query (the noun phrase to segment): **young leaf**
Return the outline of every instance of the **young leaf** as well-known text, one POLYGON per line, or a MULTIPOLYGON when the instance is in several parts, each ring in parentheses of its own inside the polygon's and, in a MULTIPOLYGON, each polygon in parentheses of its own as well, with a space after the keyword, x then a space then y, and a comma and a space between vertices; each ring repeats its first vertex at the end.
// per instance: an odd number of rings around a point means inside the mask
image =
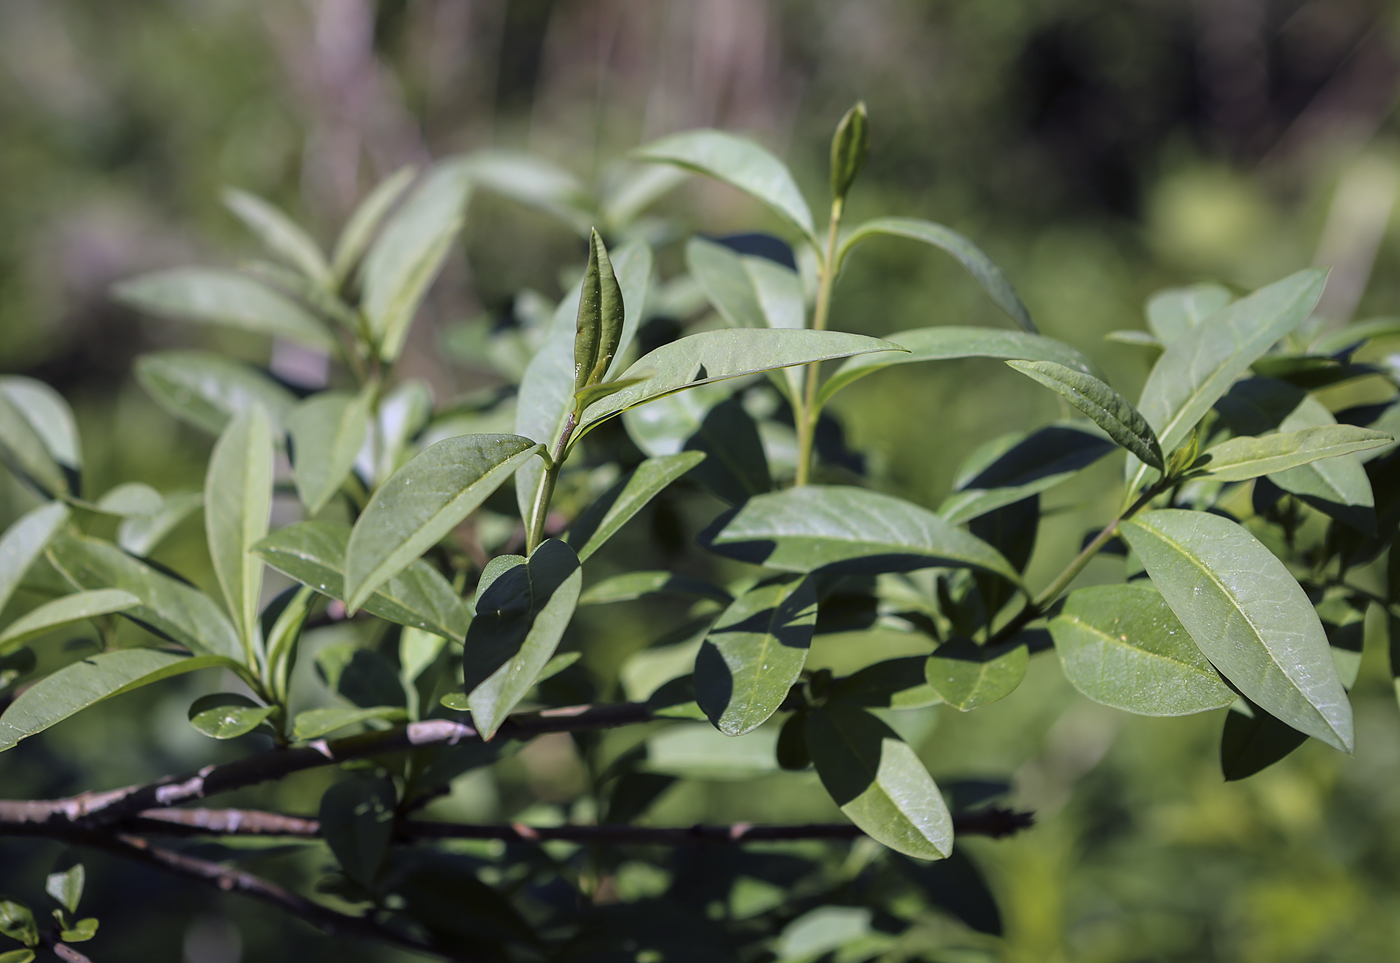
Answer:
POLYGON ((927 660, 926 671, 928 682, 947 703, 965 712, 1001 699, 1015 689, 1024 677, 1028 661, 1028 651, 1025 645, 1016 643, 982 646, 970 639, 959 637, 944 643, 927 660))
POLYGON ((861 224, 843 241, 836 259, 837 270, 854 247, 867 238, 878 235, 887 235, 913 239, 944 250, 963 265, 993 301, 1027 333, 1036 334, 1037 330, 1027 310, 1007 278, 991 259, 965 236, 942 225, 920 219, 903 217, 882 217, 861 224))
POLYGON ((1142 584, 1092 586, 1071 592, 1059 614, 1047 625, 1065 674, 1073 686, 1093 701, 1140 715, 1177 716, 1228 706, 1237 696, 1224 683, 1157 590, 1142 584))
MULTIPOLYGON (((1156 433, 1163 452, 1175 450, 1234 382, 1249 366, 1308 316, 1321 294, 1327 273, 1319 269, 1307 269, 1266 287, 1226 307, 1214 317, 1211 324, 1195 326, 1170 345, 1155 364, 1144 388, 1138 409, 1156 433)), ((1137 490, 1149 468, 1130 457, 1126 471, 1129 492, 1137 490)))
POLYGON ((407 166, 398 170, 375 187, 350 217, 337 240, 331 263, 332 287, 338 290, 354 269, 368 247, 385 216, 401 198, 417 174, 414 168, 407 166))
POLYGON ((459 161, 442 163, 433 169, 403 205, 389 217, 365 256, 360 268, 362 297, 361 306, 380 358, 391 362, 400 352, 410 324, 429 286, 444 261, 450 245, 461 226, 470 191, 470 182, 464 166, 459 161))
POLYGON ((352 469, 368 432, 370 408, 373 397, 373 385, 368 386, 355 396, 334 392, 323 392, 306 399, 293 410, 287 421, 294 476, 298 494, 310 515, 314 515, 337 493, 352 469))
POLYGON ((862 708, 836 703, 812 711, 807 715, 806 740, 808 751, 824 787, 844 813, 863 831, 884 845, 906 855, 922 859, 941 859, 952 851, 953 823, 941 793, 914 751, 889 727, 862 708))
POLYGON ((595 583, 582 593, 579 600, 579 605, 615 603, 634 600, 655 594, 686 595, 712 600, 727 605, 734 599, 723 589, 703 581, 667 571, 637 571, 624 573, 595 583))
MULTIPOLYGON (((0 899, 0 934, 21 942, 28 946, 38 946, 39 936, 32 912, 27 906, 10 900, 0 899)), ((30 952, 30 960, 34 957, 30 952)))
POLYGON ((76 913, 85 885, 85 870, 83 864, 75 863, 67 869, 49 874, 46 879, 45 892, 70 913, 76 913))
POLYGON ((356 522, 347 547, 345 566, 346 606, 352 611, 362 607, 373 592, 439 541, 472 512, 523 463, 534 456, 540 447, 529 439, 515 435, 489 434, 453 437, 433 445, 408 462, 381 485, 356 522))
POLYGON ((620 343, 624 317, 623 297, 605 247, 599 234, 594 229, 590 236, 590 252, 578 305, 574 350, 574 386, 576 392, 601 382, 611 365, 620 343))
POLYGON ((261 705, 243 695, 235 693, 215 693, 199 697, 188 709, 188 718, 192 725, 203 734, 215 739, 224 740, 235 738, 253 731, 277 710, 272 706, 261 705))
POLYGON ((105 614, 125 611, 140 604, 140 600, 130 593, 119 589, 103 589, 62 597, 39 606, 13 622, 0 633, 0 653, 4 653, 34 638, 67 625, 105 614))
POLYGON ((705 456, 697 452, 684 452, 679 454, 648 459, 609 489, 573 522, 567 536, 568 544, 576 550, 580 562, 585 561, 660 492, 699 463, 705 456))
POLYGON ((51 543, 47 557, 65 577, 80 590, 122 589, 137 597, 141 605, 125 610, 123 614, 197 653, 208 653, 238 661, 244 652, 237 631, 213 600, 195 588, 162 574, 105 542, 83 536, 65 535, 51 543))
POLYGON ((265 375, 247 366, 209 353, 188 351, 169 351, 144 355, 135 362, 136 378, 159 405, 172 415, 211 434, 218 435, 235 414, 260 405, 272 420, 275 434, 280 434, 287 417, 296 404, 296 398, 286 389, 265 375))
POLYGON ((776 712, 804 667, 816 623, 817 601, 815 582, 810 577, 784 576, 764 582, 735 599, 712 627, 696 658, 694 684, 696 701, 717 729, 733 737, 756 729, 776 712))
POLYGON ((783 571, 804 572, 820 570, 832 573, 849 574, 909 571, 923 568, 949 566, 970 566, 1001 574, 1018 586, 1021 579, 1009 563, 992 547, 927 510, 897 498, 867 490, 842 486, 806 486, 758 496, 720 517, 699 536, 704 545, 719 554, 783 571))
POLYGON ((146 557, 177 526, 194 512, 203 506, 203 495, 199 492, 170 492, 162 497, 159 509, 150 515, 125 517, 119 524, 117 530, 117 544, 125 551, 138 557, 146 557))
MULTIPOLYGON (((59 933, 60 939, 67 943, 82 942, 90 940, 95 936, 99 926, 98 919, 89 917, 75 921, 72 928, 61 929, 59 933)), ((1 959, 0 963, 5 963, 1 959)))
POLYGON ((332 785, 322 796, 318 816, 323 837, 346 875, 364 887, 371 888, 385 864, 393 836, 397 796, 392 782, 386 777, 352 776, 332 785))
MULTIPOLYGON (((559 302, 542 343, 527 365, 517 392, 515 434, 537 441, 552 453, 565 424, 577 402, 574 385, 573 351, 576 337, 575 308, 581 298, 582 282, 559 302)), ((545 475, 544 461, 529 460, 519 468, 515 483, 517 503, 521 518, 531 518, 535 499, 540 496, 545 475)))
POLYGON ((255 650, 264 561, 252 552, 252 546, 268 533, 273 479, 272 463, 273 451, 269 424, 262 409, 255 407, 234 417, 215 444, 209 463, 204 493, 206 533, 211 560, 229 610, 250 660, 255 650))
POLYGON ((477 598, 477 614, 466 634, 463 657, 464 688, 474 724, 486 739, 490 739, 512 709, 527 694, 554 653, 576 607, 583 578, 578 557, 568 545, 556 539, 548 539, 527 559, 504 555, 483 573, 483 583, 491 573, 494 577, 477 598))
POLYGON ((75 662, 42 679, 24 691, 0 717, 0 752, 11 748, 21 740, 37 733, 100 701, 172 676, 211 667, 241 668, 235 661, 217 656, 189 656, 153 649, 137 648, 105 652, 75 662))
MULTIPOLYGON (((26 948, 21 948, 0 953, 0 963, 31 963, 37 957, 33 950, 26 948)), ((8 904, 4 901, 0 901, 0 907, 7 905, 16 905, 14 904, 8 904)))
POLYGON ((1161 509, 1141 515, 1123 525, 1120 529, 1168 604, 1207 658, 1239 691, 1294 728, 1349 753, 1353 745, 1353 715, 1331 655, 1326 636, 1311 602, 1283 563, 1241 526, 1215 514, 1161 509))
POLYGON ((833 199, 843 200, 866 162, 869 148, 868 118, 864 102, 858 102, 843 117, 839 123, 831 144, 830 174, 833 199))
MULTIPOLYGON (((470 609, 438 571, 420 559, 380 586, 362 605, 367 612, 396 623, 422 629, 456 640, 463 637, 470 620, 470 609)), ((273 568, 331 598, 344 599, 343 565, 351 532, 349 525, 325 520, 299 522, 277 530, 253 547, 273 568)))
POLYGON ((1260 437, 1243 436, 1230 439, 1205 451, 1195 464, 1196 470, 1218 481, 1240 481, 1285 470, 1323 459, 1391 444, 1395 439, 1387 433, 1350 426, 1333 425, 1308 428, 1260 437))
POLYGON ((1165 469, 1162 452, 1155 434, 1142 415, 1125 399, 1103 381, 1054 362, 1040 361, 1033 362, 1007 361, 1008 365, 1060 394, 1102 428, 1116 442, 1145 463, 1159 470, 1165 469))
POLYGON ((890 335, 886 340, 906 349, 907 353, 864 354, 847 360, 822 384, 818 395, 819 403, 824 404, 841 389, 864 376, 897 364, 979 357, 1009 360, 1050 361, 1102 379, 1101 371, 1092 361, 1072 347, 1050 338, 1021 332, 963 326, 940 326, 914 329, 890 335))
POLYGON ((799 228, 814 247, 820 246, 814 231, 811 213, 786 166, 769 152, 752 141, 716 130, 693 130, 666 137, 637 149, 633 155, 641 160, 671 164, 719 179, 757 198, 799 228))
POLYGON ((832 331, 752 329, 704 331, 661 346, 635 362, 620 377, 625 378, 648 371, 651 376, 645 381, 593 404, 584 410, 574 441, 595 425, 628 409, 666 395, 702 384, 798 365, 871 352, 901 350, 898 346, 878 339, 832 331))
POLYGON ((241 190, 229 188, 223 192, 224 203, 258 238, 268 251, 299 270, 307 279, 319 286, 329 283, 330 269, 318 245, 305 231, 276 206, 257 196, 241 190))
POLYGON ((1148 327, 1163 346, 1170 345, 1192 329, 1227 306, 1232 298, 1229 290, 1219 284, 1205 283, 1189 287, 1165 289, 1154 294, 1147 303, 1146 310, 1148 327))
POLYGON ((0 612, 2 610, 32 564, 71 515, 68 508, 60 502, 50 502, 29 511, 13 523, 0 537, 0 612))
POLYGON ((328 328, 296 302, 259 281, 230 271, 202 268, 181 268, 147 274, 120 282, 112 289, 116 299, 135 309, 170 319, 233 327, 294 341, 318 350, 333 351, 336 343, 328 328))

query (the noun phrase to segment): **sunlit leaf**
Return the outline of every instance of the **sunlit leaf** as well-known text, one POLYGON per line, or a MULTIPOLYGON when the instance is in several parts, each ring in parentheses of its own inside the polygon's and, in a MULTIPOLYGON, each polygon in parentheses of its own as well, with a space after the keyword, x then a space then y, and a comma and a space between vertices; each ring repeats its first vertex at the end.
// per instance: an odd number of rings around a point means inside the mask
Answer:
POLYGON ((188 711, 189 721, 199 732, 214 739, 225 740, 235 738, 253 731, 275 712, 275 707, 259 704, 239 693, 214 693, 197 698, 188 711))
POLYGON ((567 542, 577 551, 580 561, 585 561, 600 548, 661 491, 700 462, 705 456, 698 452, 685 452, 678 454, 648 459, 609 489, 575 520, 568 533, 567 542))
POLYGON ((929 683, 947 703, 963 711, 968 711, 1001 699, 1014 690, 1024 677, 1028 661, 1027 646, 1015 642, 984 646, 966 638, 954 638, 940 645, 927 661, 926 672, 929 683))
POLYGON ((141 603, 137 597, 120 589, 102 589, 67 596, 42 604, 8 625, 0 635, 0 653, 6 652, 32 639, 61 627, 102 615, 129 610, 141 603))
POLYGON ((234 417, 221 435, 210 458, 204 491, 206 533, 211 560, 229 610, 250 658, 255 648, 264 562, 251 549, 268 531, 273 479, 273 450, 269 424, 262 409, 255 407, 234 417))
POLYGON ((1147 301, 1146 310, 1148 327, 1163 346, 1169 345, 1229 304, 1233 297, 1227 288, 1213 283, 1204 283, 1188 287, 1165 289, 1157 292, 1147 301))
POLYGON ((1350 426, 1330 425, 1284 432, 1261 437, 1245 436, 1233 438, 1206 450, 1198 460, 1195 469, 1218 481, 1239 481, 1281 471, 1320 460, 1391 444, 1395 439, 1386 433, 1350 426))
POLYGON ((297 491, 309 514, 314 515, 337 493, 352 469, 368 431, 373 388, 368 386, 357 395, 328 392, 318 393, 299 404, 288 417, 287 426, 291 441, 290 452, 297 491))
POLYGON ((1050 425, 1026 435, 1011 435, 996 439, 975 451, 961 467, 952 492, 939 507, 938 513, 953 524, 959 524, 1038 494, 1063 482, 1118 448, 1109 440, 1083 422, 1050 425))
POLYGON ((1140 413, 1110 386, 1099 379, 1054 362, 1008 361, 1008 365, 1058 393, 1091 419, 1121 446, 1152 467, 1163 470, 1165 466, 1162 452, 1154 432, 1140 413))
POLYGON ((356 209, 345 225, 337 241, 331 263, 332 283, 338 288, 355 268, 382 223, 385 216, 401 198, 415 177, 415 168, 405 166, 378 184, 356 209))
POLYGON ((312 709, 298 713, 295 719, 293 736, 298 741, 317 739, 336 731, 371 720, 382 720, 390 722, 406 721, 407 713, 403 706, 372 706, 363 708, 331 707, 312 709))

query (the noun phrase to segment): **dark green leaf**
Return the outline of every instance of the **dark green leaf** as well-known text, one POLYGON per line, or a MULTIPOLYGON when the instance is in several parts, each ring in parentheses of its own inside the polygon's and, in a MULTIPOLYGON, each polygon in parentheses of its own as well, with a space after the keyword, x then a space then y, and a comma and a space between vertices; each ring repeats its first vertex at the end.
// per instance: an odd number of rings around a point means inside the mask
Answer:
POLYGON ((1314 608, 1285 565, 1241 526, 1214 514, 1163 509, 1145 514, 1123 524, 1122 532, 1169 605, 1208 659, 1239 691, 1294 728, 1349 753, 1353 745, 1353 714, 1335 667, 1324 632, 1314 608))
POLYGON ((1262 437, 1243 436, 1230 439, 1205 451, 1193 468, 1218 481, 1239 481, 1281 471, 1327 458, 1383 446, 1394 442, 1393 436, 1385 433, 1352 426, 1329 425, 1284 432, 1262 437))
POLYGON ((397 203, 414 179, 416 172, 413 167, 403 167, 378 184, 356 209, 345 225, 337 241, 332 259, 331 268, 333 286, 338 288, 351 273, 368 247, 385 216, 397 203))
POLYGON ((1223 776, 1228 781, 1239 780, 1254 774, 1282 759, 1307 741, 1307 735, 1277 719, 1246 699, 1240 699, 1227 714, 1222 733, 1220 754, 1223 776))
POLYGON ((702 453, 705 459, 690 470, 689 477, 729 504, 737 505, 752 497, 772 490, 773 484, 766 455, 757 424, 737 397, 731 397, 710 410, 697 430, 686 442, 685 450, 702 453))
POLYGON ((318 816, 322 835, 346 876, 368 889, 372 888, 386 860, 393 835, 397 798, 392 781, 385 777, 354 776, 333 784, 322 796, 318 816))
POLYGON ((579 604, 603 604, 635 600, 652 594, 675 595, 688 595, 716 601, 728 605, 733 599, 725 590, 704 581, 666 571, 639 571, 624 573, 593 584, 580 595, 579 604))
POLYGON ((405 721, 408 715, 403 706, 371 706, 363 708, 329 707, 307 710, 297 714, 294 723, 294 738, 298 741, 306 741, 323 737, 335 731, 373 719, 395 722, 405 721))
POLYGON ((940 859, 952 852, 953 822, 940 792, 913 750, 889 727, 862 708, 837 703, 811 711, 807 716, 806 739, 808 750, 824 787, 852 822, 877 841, 900 853, 923 859, 940 859))
POLYGON ((844 198, 866 162, 869 148, 868 118, 864 102, 859 102, 842 117, 832 141, 830 167, 831 185, 833 198, 840 200, 844 198))
POLYGON ((828 696, 829 700, 838 700, 861 706, 880 708, 907 709, 923 708, 944 702, 937 690, 929 684, 926 669, 928 659, 920 655, 885 660, 866 667, 847 677, 833 680, 828 696))
POLYGON ((293 410, 286 423, 291 442, 290 451, 298 494, 310 515, 315 514, 336 494, 353 468, 368 431, 373 389, 372 384, 355 396, 333 392, 319 393, 304 401, 293 410))
POLYGON ((806 712, 798 711, 789 716, 781 727, 775 748, 775 758, 779 767, 788 771, 801 771, 810 767, 812 763, 806 744, 806 712))
POLYGON ((128 610, 140 604, 140 599, 128 592, 118 589, 105 589, 74 594, 44 603, 13 622, 0 633, 0 653, 4 653, 34 638, 64 626, 101 615, 128 610))
POLYGON ((474 723, 485 739, 490 739, 506 716, 528 692, 555 651, 574 613, 583 578, 577 554, 563 542, 553 538, 540 545, 528 560, 511 555, 495 559, 482 576, 495 575, 478 596, 477 613, 465 636, 463 659, 464 686, 474 723))
POLYGON ((1188 287, 1165 289, 1154 294, 1149 300, 1146 307, 1148 327, 1163 346, 1169 345, 1227 306, 1232 299, 1229 290, 1218 284, 1204 283, 1188 287))
POLYGON ((947 703, 965 712, 1001 699, 1015 689, 1024 677, 1028 661, 1028 651, 1025 645, 1015 642, 984 646, 966 638, 954 638, 938 647, 927 661, 926 670, 928 682, 947 703))
POLYGON ((515 435, 462 435, 441 441, 414 457, 382 484, 354 525, 346 551, 345 576, 346 605, 352 611, 361 608, 375 590, 402 571, 455 527, 540 448, 532 440, 515 435))
POLYGON ((570 528, 567 538, 568 544, 576 550, 580 562, 585 561, 598 550, 650 501, 666 487, 700 463, 705 456, 697 451, 648 459, 615 484, 578 517, 570 528))
POLYGON ((218 439, 209 462, 204 493, 206 533, 211 560, 226 602, 251 664, 256 647, 259 604, 263 578, 264 561, 251 550, 268 532, 273 482, 271 430, 263 410, 255 407, 234 417, 218 439))
POLYGON ((762 583, 735 599, 711 629, 697 656, 694 682, 697 702, 713 724, 728 736, 739 736, 754 730, 776 712, 803 670, 818 614, 815 581, 809 577, 785 576, 762 583))
POLYGON ((248 366, 209 353, 188 351, 168 351, 144 355, 134 363, 137 379, 160 406, 174 416, 211 434, 219 435, 234 414, 259 405, 267 412, 278 435, 296 402, 295 397, 278 383, 248 366))
POLYGON ((245 696, 235 693, 214 693, 197 698, 188 711, 188 719, 198 731, 212 738, 223 740, 235 738, 254 730, 276 711, 274 707, 259 704, 245 696))
POLYGON ((69 511, 61 502, 52 502, 33 509, 16 520, 0 537, 0 611, 2 611, 32 563, 41 555, 50 541, 71 515, 69 511))
POLYGON ((1008 365, 1060 394, 1102 428, 1113 440, 1150 466, 1162 471, 1165 467, 1161 448, 1153 431, 1141 414, 1109 385, 1094 377, 1053 362, 1034 362, 1008 361, 1008 365))
POLYGON ((277 207, 259 197, 237 189, 225 189, 223 196, 224 203, 258 238, 267 250, 298 270, 309 280, 319 285, 326 285, 330 278, 330 269, 318 245, 306 232, 277 207))
POLYGON ((24 647, 0 657, 0 689, 5 689, 34 670, 37 664, 37 657, 32 649, 24 647))
POLYGON ((1061 612, 1047 625, 1067 678, 1080 692, 1097 702, 1144 716, 1177 716, 1228 706, 1235 698, 1156 589, 1142 584, 1093 586, 1071 592, 1061 612))

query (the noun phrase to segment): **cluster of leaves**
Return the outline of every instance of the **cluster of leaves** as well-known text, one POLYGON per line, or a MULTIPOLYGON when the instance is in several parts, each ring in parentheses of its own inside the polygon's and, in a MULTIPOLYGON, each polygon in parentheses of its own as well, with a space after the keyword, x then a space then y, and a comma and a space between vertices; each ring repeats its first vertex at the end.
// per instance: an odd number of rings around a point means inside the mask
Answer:
MULTIPOLYGON (((38 948, 89 941, 96 935, 99 923, 96 918, 74 918, 85 886, 85 872, 83 864, 64 859, 64 867, 48 875, 44 890, 57 906, 52 911, 54 922, 51 933, 43 932, 30 906, 0 897, 0 934, 23 944, 22 948, 0 952, 0 963, 28 963, 35 959, 38 948)), ((69 952, 64 959, 85 959, 69 952)))
POLYGON ((172 415, 217 436, 203 492, 164 492, 128 483, 88 501, 81 488, 81 447, 68 406, 39 382, 0 378, 0 445, 11 468, 44 499, 0 538, 0 606, 19 585, 52 598, 0 629, 1 682, 18 693, 0 718, 0 750, 108 697, 184 672, 222 667, 243 686, 196 699, 189 720, 216 740, 260 733, 283 745, 462 714, 489 741, 513 711, 622 694, 665 723, 632 744, 575 734, 592 777, 590 818, 617 825, 641 818, 678 778, 813 769, 836 806, 875 842, 833 862, 816 843, 780 852, 696 851, 659 866, 569 845, 450 853, 395 844, 397 822, 445 792, 455 778, 514 751, 499 740, 379 756, 326 791, 319 823, 338 867, 322 888, 393 926, 457 947, 591 961, 624 945, 673 959, 812 958, 838 948, 852 961, 892 951, 920 907, 939 904, 986 932, 998 925, 972 863, 953 853, 953 812, 977 791, 937 785, 901 732, 941 703, 969 712, 1014 691, 1032 654, 1054 648, 1071 683, 1092 700, 1144 715, 1178 715, 1228 707, 1222 750, 1227 777, 1256 772, 1311 736, 1350 752, 1354 735, 1348 698, 1366 607, 1400 605, 1392 543, 1400 512, 1395 400, 1334 414, 1309 392, 1362 377, 1394 384, 1395 372, 1351 361, 1356 349, 1394 324, 1329 329, 1309 318, 1325 275, 1306 270, 1237 300, 1216 285, 1162 292, 1150 302, 1144 348, 1161 352, 1136 407, 1076 348, 1040 335, 1002 272, 966 238, 938 224, 891 216, 842 230, 843 205, 868 151, 863 106, 844 117, 832 145, 831 214, 823 237, 787 168, 755 143, 713 130, 678 134, 644 147, 594 195, 563 172, 528 158, 480 153, 389 178, 357 210, 329 256, 279 210, 243 193, 227 200, 276 260, 238 272, 180 268, 122 283, 119 298, 155 315, 257 331, 339 357, 332 390, 298 391, 253 368, 204 352, 160 351, 137 362, 139 381, 172 415), (881 491, 830 441, 828 403, 841 388, 893 365, 975 357, 1004 360, 1087 416, 997 438, 973 454, 936 512, 881 491), (450 250, 474 188, 495 191, 557 216, 586 241, 587 261, 558 305, 526 291, 505 324, 460 325, 447 343, 514 387, 437 406, 425 383, 393 373, 414 316, 450 250), (954 255, 1016 326, 915 328, 882 340, 829 329, 831 297, 843 264, 864 238, 883 234, 920 241, 954 255), (1052 583, 1036 592, 1025 581, 1046 491, 1118 449, 1127 452, 1122 508, 1052 583), (753 195, 777 216, 790 238, 686 239, 682 274, 659 278, 652 247, 678 239, 673 222, 643 214, 687 172, 705 174, 753 195), (668 629, 607 679, 588 670, 575 616, 580 607, 638 602, 668 597, 668 629), (705 513, 693 548, 653 526, 683 570, 639 570, 603 548, 634 518, 680 512, 705 513), (222 604, 149 558, 164 536, 200 507, 222 604), (927 654, 871 659, 847 676, 807 663, 820 634, 898 631, 927 654), (314 660, 326 691, 310 705, 290 685, 308 626, 349 619, 361 641, 318 647, 314 660), (103 650, 43 672, 27 642, 87 620, 99 627, 103 650), (1100 550, 1126 557, 1126 583, 1066 590, 1100 550), (1390 589, 1370 592, 1348 575, 1390 551, 1390 589), (269 530, 276 493, 296 496, 302 520, 269 530), (138 644, 116 645, 116 617, 148 629, 138 644), (267 566, 291 582, 265 605, 267 566), (656 337, 676 318, 693 326, 680 337, 656 337))

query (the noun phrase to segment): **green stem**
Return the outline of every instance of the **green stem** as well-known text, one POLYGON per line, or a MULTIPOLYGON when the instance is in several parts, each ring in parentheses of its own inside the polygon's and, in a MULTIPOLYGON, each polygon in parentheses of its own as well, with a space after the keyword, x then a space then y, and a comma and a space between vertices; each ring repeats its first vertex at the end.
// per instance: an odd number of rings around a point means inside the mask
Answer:
POLYGON ((565 424, 552 457, 548 460, 546 470, 536 494, 527 528, 527 540, 526 555, 532 554, 543 540, 548 511, 559 473, 566 455, 568 442, 578 423, 579 409, 575 407, 565 424))
MULTIPOLYGON (((819 412, 817 397, 821 362, 813 362, 807 366, 805 381, 805 395, 800 410, 795 413, 799 448, 795 483, 799 486, 808 485, 810 478, 814 438, 819 412)), ((813 329, 818 331, 827 329, 831 299, 837 268, 836 260, 837 238, 843 210, 843 199, 835 198, 832 204, 825 253, 819 267, 819 285, 813 318, 813 329)))

